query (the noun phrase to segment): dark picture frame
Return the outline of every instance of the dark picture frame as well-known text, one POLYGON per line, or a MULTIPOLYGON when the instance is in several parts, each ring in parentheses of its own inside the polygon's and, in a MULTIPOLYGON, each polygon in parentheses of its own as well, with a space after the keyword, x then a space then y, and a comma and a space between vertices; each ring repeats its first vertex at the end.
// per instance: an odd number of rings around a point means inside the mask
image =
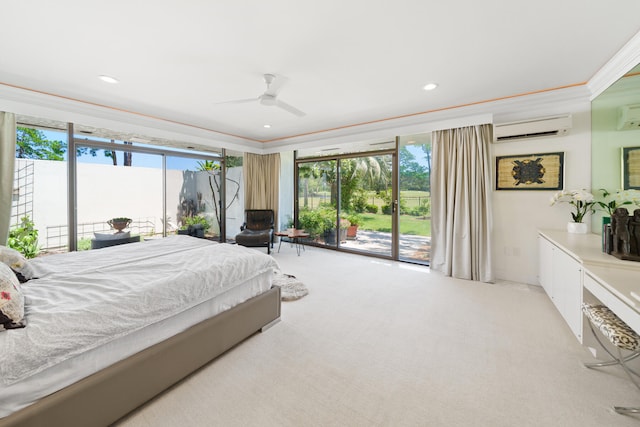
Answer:
POLYGON ((496 156, 496 190, 563 190, 564 152, 554 152, 552 153, 543 153, 503 156, 496 156))
POLYGON ((631 189, 640 190, 640 147, 622 147, 622 175, 623 189, 626 190, 631 189))

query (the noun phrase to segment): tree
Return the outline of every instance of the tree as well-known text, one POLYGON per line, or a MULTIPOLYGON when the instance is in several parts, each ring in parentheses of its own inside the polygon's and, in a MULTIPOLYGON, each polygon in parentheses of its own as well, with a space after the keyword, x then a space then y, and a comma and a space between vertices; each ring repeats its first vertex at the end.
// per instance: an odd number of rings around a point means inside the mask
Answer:
POLYGON ((52 160, 64 160, 64 155, 67 148, 67 144, 61 141, 52 141, 48 140, 43 132, 36 129, 30 128, 18 127, 16 134, 16 158, 52 160))
MULTIPOLYGON (((68 146, 66 142, 55 140, 49 140, 43 132, 33 128, 17 127, 16 134, 16 158, 47 160, 62 161, 67 151, 68 146)), ((83 147, 76 150, 78 156, 85 155, 90 155, 95 157, 97 154, 97 149, 91 149, 87 147, 83 147)))
MULTIPOLYGON (((199 161, 197 170, 203 172, 207 172, 209 186, 212 194, 213 206, 218 227, 220 228, 221 221, 219 207, 219 203, 216 195, 220 195, 220 184, 219 179, 220 163, 208 160, 206 161, 199 161)), ((235 184, 236 184, 236 190, 225 208, 227 209, 233 204, 235 200, 239 199, 240 183, 227 177, 226 180, 235 184)), ((228 168, 242 164, 242 157, 239 162, 237 157, 229 156, 225 158, 226 167, 228 168)))

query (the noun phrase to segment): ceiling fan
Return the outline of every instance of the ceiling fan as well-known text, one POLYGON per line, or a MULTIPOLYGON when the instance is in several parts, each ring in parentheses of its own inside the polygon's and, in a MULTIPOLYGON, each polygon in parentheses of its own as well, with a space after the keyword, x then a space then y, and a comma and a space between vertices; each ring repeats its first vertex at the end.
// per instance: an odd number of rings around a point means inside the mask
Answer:
POLYGON ((273 84, 276 79, 275 74, 264 74, 264 80, 267 86, 265 92, 257 97, 252 98, 228 101, 219 104, 236 103, 245 103, 258 101, 261 104, 267 106, 275 106, 280 108, 299 117, 305 116, 306 113, 277 98, 278 94, 277 95, 278 84, 273 84))

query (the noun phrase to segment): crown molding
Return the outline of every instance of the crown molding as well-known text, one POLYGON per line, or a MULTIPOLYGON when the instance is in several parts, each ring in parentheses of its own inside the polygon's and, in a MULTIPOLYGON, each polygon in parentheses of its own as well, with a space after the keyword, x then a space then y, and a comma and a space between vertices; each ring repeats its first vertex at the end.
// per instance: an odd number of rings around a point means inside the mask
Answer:
POLYGON ((594 99, 631 69, 640 63, 640 32, 638 32, 590 79, 587 85, 591 93, 590 101, 594 99))

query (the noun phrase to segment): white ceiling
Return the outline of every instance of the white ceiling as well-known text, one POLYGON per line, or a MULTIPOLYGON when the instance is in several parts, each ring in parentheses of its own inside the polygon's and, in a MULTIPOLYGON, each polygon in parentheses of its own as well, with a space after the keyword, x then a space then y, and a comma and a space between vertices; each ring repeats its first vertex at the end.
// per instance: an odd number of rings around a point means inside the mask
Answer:
POLYGON ((86 108, 109 107, 110 111, 135 113, 134 117, 151 117, 233 140, 265 143, 310 140, 332 133, 331 129, 354 132, 366 129, 369 122, 416 114, 427 121, 431 111, 572 85, 583 85, 640 30, 640 1, 588 2, 581 0, 545 0, 531 1, 494 0, 489 2, 412 0, 377 1, 353 0, 302 1, 298 0, 172 1, 114 0, 100 3, 83 0, 24 0, 4 2, 0 16, 0 87, 26 89, 26 93, 55 95, 57 99, 82 101, 86 108), (301 118, 277 108, 254 103, 218 104, 230 100, 256 97, 264 91, 263 73, 274 73, 280 83, 279 98, 307 113, 301 118), (104 74, 118 78, 118 85, 106 84, 97 78, 104 74), (440 88, 427 93, 420 88, 428 82, 437 82, 440 88))

